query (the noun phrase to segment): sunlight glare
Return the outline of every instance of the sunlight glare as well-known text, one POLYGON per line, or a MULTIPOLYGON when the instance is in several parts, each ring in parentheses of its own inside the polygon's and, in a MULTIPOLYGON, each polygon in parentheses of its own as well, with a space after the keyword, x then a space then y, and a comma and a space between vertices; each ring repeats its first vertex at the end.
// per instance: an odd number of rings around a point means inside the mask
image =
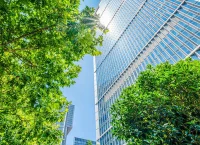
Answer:
POLYGON ((107 25, 108 25, 111 18, 108 13, 106 13, 102 15, 100 19, 100 23, 104 26, 107 27, 107 25))

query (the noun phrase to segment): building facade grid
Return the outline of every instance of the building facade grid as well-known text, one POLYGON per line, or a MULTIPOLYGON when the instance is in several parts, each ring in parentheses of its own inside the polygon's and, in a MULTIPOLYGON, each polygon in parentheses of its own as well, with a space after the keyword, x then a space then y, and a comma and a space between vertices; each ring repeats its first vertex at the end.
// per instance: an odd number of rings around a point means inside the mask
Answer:
POLYGON ((109 30, 109 34, 102 34, 104 38, 103 46, 98 48, 103 54, 94 58, 95 91, 96 125, 97 141, 102 145, 121 145, 125 142, 116 139, 111 133, 111 117, 109 111, 110 106, 112 105, 119 96, 122 90, 135 82, 140 72, 145 70, 148 64, 155 66, 159 64, 167 61, 173 64, 180 60, 188 57, 199 60, 200 58, 200 0, 101 0, 97 12, 101 17, 103 19, 109 16, 109 20, 104 24, 109 30))
POLYGON ((61 143, 61 145, 66 145, 67 136, 71 130, 73 126, 73 122, 74 114, 75 106, 73 105, 69 105, 68 110, 68 111, 65 116, 64 121, 59 123, 60 127, 59 126, 59 130, 61 130, 63 134, 63 139, 61 143))

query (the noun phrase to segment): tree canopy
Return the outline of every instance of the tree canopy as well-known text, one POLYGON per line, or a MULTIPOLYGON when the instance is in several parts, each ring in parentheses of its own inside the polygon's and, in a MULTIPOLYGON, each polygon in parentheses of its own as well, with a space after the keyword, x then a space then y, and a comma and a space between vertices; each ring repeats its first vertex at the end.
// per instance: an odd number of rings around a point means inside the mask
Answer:
POLYGON ((78 7, 81 1, 77 0, 1 0, 0 3, 0 145, 30 145, 36 144, 49 145, 60 144, 62 134, 58 129, 56 122, 61 122, 67 110, 69 103, 60 91, 60 87, 71 86, 74 82, 74 77, 75 79, 82 68, 74 63, 83 58, 84 54, 97 55, 101 54, 95 47, 102 43, 102 37, 96 37, 96 31, 94 27, 92 29, 82 22, 83 17, 87 16, 89 17, 94 14, 94 9, 88 8, 82 12, 79 12, 78 7))
POLYGON ((168 145, 181 145, 186 144, 199 145, 200 141, 200 61, 193 61, 189 59, 185 60, 182 60, 175 64, 171 64, 167 62, 154 67, 148 66, 147 70, 141 73, 135 83, 123 91, 119 99, 115 102, 111 108, 112 124, 113 135, 114 135, 120 139, 125 140, 128 144, 133 145, 137 144, 140 145, 161 145, 159 144, 168 145))

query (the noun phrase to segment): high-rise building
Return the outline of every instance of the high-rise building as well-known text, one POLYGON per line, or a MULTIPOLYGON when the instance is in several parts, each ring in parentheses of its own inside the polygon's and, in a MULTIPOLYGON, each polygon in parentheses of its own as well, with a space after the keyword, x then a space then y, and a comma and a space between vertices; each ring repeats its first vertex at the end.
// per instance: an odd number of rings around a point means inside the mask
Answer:
POLYGON ((147 64, 150 64, 154 66, 163 62, 168 61, 172 64, 180 60, 191 56, 194 59, 200 59, 200 0, 101 0, 97 9, 96 13, 100 15, 100 22, 110 30, 107 34, 98 34, 104 36, 103 46, 98 48, 103 54, 94 58, 95 103, 96 117, 96 130, 97 142, 100 142, 100 145, 121 145, 125 142, 118 140, 112 136, 111 131, 109 108, 118 97, 123 89, 134 83, 138 76, 138 74, 146 69, 147 64))
POLYGON ((89 140, 75 137, 74 140, 74 144, 72 145, 87 145, 87 142, 90 141, 92 142, 92 145, 96 145, 96 142, 94 141, 89 140))
POLYGON ((74 111, 75 108, 74 105, 70 105, 68 108, 68 111, 66 115, 65 114, 65 118, 64 121, 59 123, 60 124, 60 128, 59 129, 63 132, 64 136, 63 134, 63 139, 61 145, 66 145, 67 136, 71 130, 73 126, 74 111))

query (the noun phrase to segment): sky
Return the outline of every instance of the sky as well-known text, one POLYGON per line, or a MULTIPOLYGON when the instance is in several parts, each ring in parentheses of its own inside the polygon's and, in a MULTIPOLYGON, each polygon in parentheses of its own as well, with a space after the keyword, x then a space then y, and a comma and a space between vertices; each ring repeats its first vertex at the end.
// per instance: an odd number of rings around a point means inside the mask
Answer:
MULTIPOLYGON (((94 79, 93 75, 94 70, 93 69, 93 57, 88 55, 86 55, 78 64, 82 67, 82 71, 80 72, 79 76, 76 80, 75 78, 76 84, 75 84, 69 88, 66 88, 62 89, 64 96, 66 96, 68 101, 72 101, 72 102, 75 106, 74 116, 73 127, 71 131, 67 137, 67 145, 73 145, 74 136, 75 137, 77 137, 96 141, 96 134, 95 136, 96 131, 95 126, 95 118, 94 103, 95 105, 94 96, 94 83, 93 79, 94 79)), ((98 5, 100 0, 84 0, 84 3, 82 0, 81 4, 80 9, 82 9, 86 6, 95 7, 95 9, 98 5)))

